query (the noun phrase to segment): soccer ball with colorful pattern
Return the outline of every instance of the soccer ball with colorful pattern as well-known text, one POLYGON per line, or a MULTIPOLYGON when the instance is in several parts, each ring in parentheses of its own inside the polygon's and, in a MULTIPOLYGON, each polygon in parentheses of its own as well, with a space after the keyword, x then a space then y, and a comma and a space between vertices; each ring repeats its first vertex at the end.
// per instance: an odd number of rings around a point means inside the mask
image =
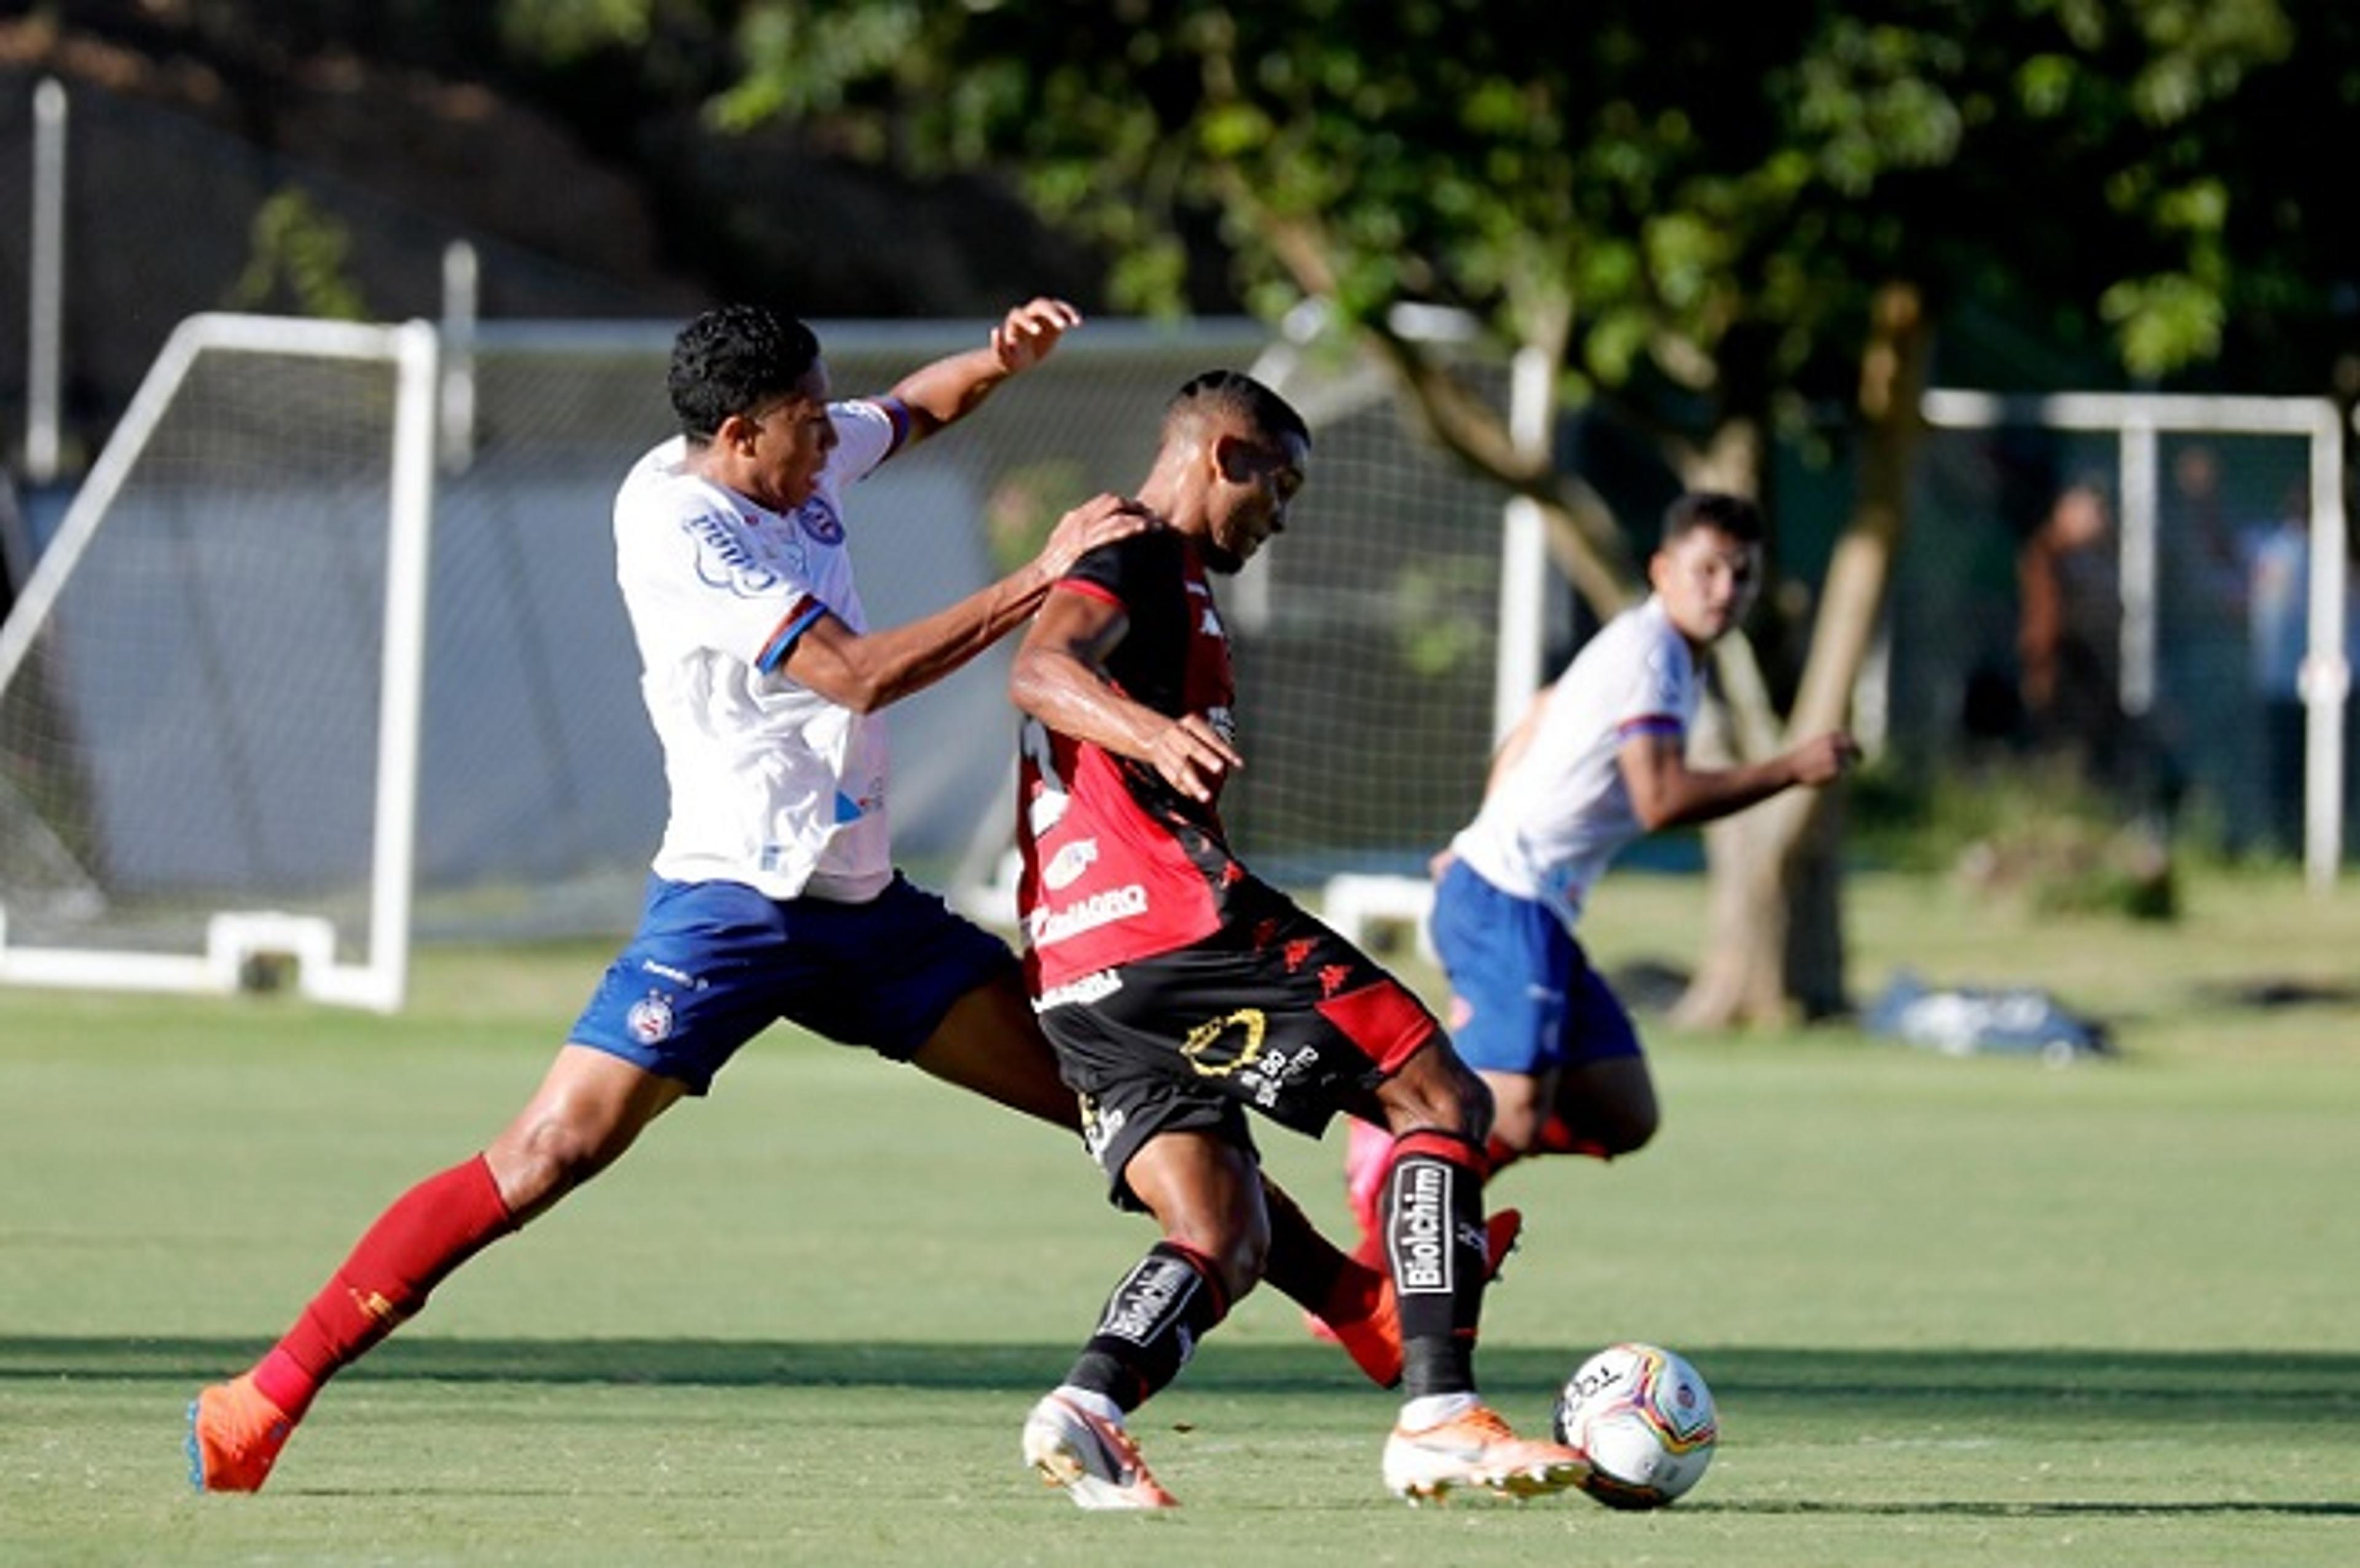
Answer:
POLYGON ((1718 1436, 1716 1406, 1706 1383, 1682 1357, 1657 1345, 1622 1342, 1599 1352, 1582 1364, 1560 1392, 1553 1417, 1557 1440, 1586 1454, 1593 1468, 1581 1487, 1600 1502, 1619 1508, 1642 1509, 1666 1506, 1689 1490, 1707 1470, 1718 1436))

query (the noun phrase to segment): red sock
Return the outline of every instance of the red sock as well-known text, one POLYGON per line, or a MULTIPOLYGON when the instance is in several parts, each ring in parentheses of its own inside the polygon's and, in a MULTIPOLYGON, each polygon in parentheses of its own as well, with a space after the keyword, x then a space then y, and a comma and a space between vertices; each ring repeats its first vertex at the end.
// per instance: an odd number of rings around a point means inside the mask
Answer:
POLYGON ((480 1155, 415 1185, 387 1208, 279 1344, 254 1369, 256 1385, 291 1419, 300 1419, 322 1384, 422 1308, 431 1291, 453 1269, 490 1242, 517 1227, 485 1160, 480 1155))
POLYGON ((1495 1174, 1522 1159, 1543 1154, 1571 1154, 1604 1160, 1612 1158, 1603 1145, 1579 1137, 1559 1115, 1551 1114, 1543 1124, 1529 1149, 1517 1149, 1502 1142, 1495 1134, 1488 1139, 1485 1153, 1488 1173, 1495 1174))

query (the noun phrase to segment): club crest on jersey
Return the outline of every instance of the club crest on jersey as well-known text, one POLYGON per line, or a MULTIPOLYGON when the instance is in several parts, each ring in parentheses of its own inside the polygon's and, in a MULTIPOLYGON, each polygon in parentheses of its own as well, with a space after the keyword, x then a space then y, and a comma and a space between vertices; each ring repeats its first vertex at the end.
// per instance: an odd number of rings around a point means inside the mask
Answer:
POLYGON ((808 536, 820 544, 829 546, 841 545, 845 537, 844 525, 832 506, 823 497, 814 496, 795 513, 797 523, 808 536))
POLYGON ((672 1034, 674 1025, 674 1012, 669 997, 651 992, 631 1007, 627 1016, 627 1027, 633 1039, 642 1045, 651 1046, 661 1042, 672 1034))

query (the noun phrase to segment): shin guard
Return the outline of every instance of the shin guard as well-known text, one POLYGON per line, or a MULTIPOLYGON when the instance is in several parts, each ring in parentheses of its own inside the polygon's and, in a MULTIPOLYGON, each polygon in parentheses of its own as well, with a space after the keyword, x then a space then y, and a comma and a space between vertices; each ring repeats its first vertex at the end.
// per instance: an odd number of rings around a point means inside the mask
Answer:
POLYGON ((1481 1151, 1463 1137, 1421 1129, 1398 1138, 1383 1191, 1383 1233, 1398 1302, 1404 1354, 1404 1393, 1409 1398, 1473 1389, 1471 1360, 1487 1273, 1481 1194, 1485 1161, 1481 1151))
POLYGON ((1098 1326, 1064 1381, 1070 1385, 1105 1394, 1128 1412, 1173 1380, 1193 1355, 1197 1341, 1226 1315, 1229 1302, 1209 1261, 1185 1247, 1167 1240, 1157 1243, 1119 1284, 1107 1301, 1098 1326))

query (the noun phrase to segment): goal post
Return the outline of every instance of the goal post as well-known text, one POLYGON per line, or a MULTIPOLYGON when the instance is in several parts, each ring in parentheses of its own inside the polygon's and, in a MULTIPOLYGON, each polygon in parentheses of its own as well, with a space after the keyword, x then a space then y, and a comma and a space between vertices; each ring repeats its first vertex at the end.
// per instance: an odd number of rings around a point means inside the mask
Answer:
POLYGON ((2301 710, 2300 813, 2301 856, 2308 884, 2322 891, 2335 884, 2344 855, 2346 804, 2345 712, 2351 691, 2351 604, 2347 572, 2335 568, 2349 561, 2343 415, 2330 398, 2087 391, 2024 397, 1957 389, 1932 389, 1921 403, 1925 421, 1935 430, 1989 432, 2015 430, 2092 437, 2111 442, 2119 526, 2116 560, 2120 593, 2119 700, 2124 713, 2140 718, 2154 709, 2168 685, 2161 673, 2171 640, 2166 578, 2195 552, 2195 541, 2172 537, 2166 526, 2161 440, 2267 439, 2303 443, 2300 459, 2278 464, 2305 509, 2308 561, 2331 567, 2309 571, 2305 602, 2299 609, 2304 647, 2298 682, 2301 710))
MULTIPOLYGON (((664 771, 635 690, 640 661, 613 577, 611 498, 631 460, 677 427, 662 390, 672 323, 501 321, 463 331, 204 315, 174 332, 0 626, 0 983, 215 990, 281 982, 335 1003, 398 1008, 412 944, 628 932, 665 811, 664 771)), ((1541 567, 1507 495, 1423 441, 1367 360, 1251 322, 1106 322, 999 392, 989 413, 882 467, 850 495, 850 540, 871 623, 900 626, 973 591, 1028 556, 1065 506, 1144 474, 1171 390, 1210 365, 1251 366, 1298 406, 1316 432, 1316 477, 1291 514, 1289 539, 1220 589, 1240 669, 1240 724, 1251 762, 1223 800, 1240 853, 1274 882, 1325 890, 1342 920, 1415 929, 1428 857, 1475 810, 1500 722, 1578 641, 1581 617, 1541 567)), ((2341 428, 2320 400, 2016 397, 1937 391, 1890 622, 1894 728, 1938 766, 1968 754, 1958 694, 2014 646, 2016 593, 1997 450, 2006 430, 2059 431, 2064 457, 2106 474, 2122 506, 2125 707, 2151 702, 2192 738, 2196 789, 2251 814, 2264 795, 2247 666, 2260 638, 2186 613, 2186 523, 2156 491, 2175 453, 2208 443, 2245 519, 2307 517, 2314 560, 2344 559, 2341 428), (2309 500, 2263 511, 2305 473, 2309 500)), ((891 713, 894 838, 903 865, 972 911, 1004 921, 1015 732, 1002 647, 891 713)), ((2342 738, 2351 659, 2339 583, 2324 572, 2311 584, 2306 866, 2331 879, 2352 832, 2342 738)), ((980 341, 978 322, 816 322, 841 393, 881 391, 915 365, 980 341)), ((1469 346, 1459 368, 1503 417, 1533 405, 1512 364, 1469 346)), ((1581 448, 1603 465, 1633 459, 1588 429, 1581 448)))
POLYGON ((181 322, 165 344, 0 628, 0 983, 216 993, 286 977, 320 1000, 381 1010, 398 1008, 406 988, 428 573, 433 511, 437 337, 433 329, 206 313, 181 322))

